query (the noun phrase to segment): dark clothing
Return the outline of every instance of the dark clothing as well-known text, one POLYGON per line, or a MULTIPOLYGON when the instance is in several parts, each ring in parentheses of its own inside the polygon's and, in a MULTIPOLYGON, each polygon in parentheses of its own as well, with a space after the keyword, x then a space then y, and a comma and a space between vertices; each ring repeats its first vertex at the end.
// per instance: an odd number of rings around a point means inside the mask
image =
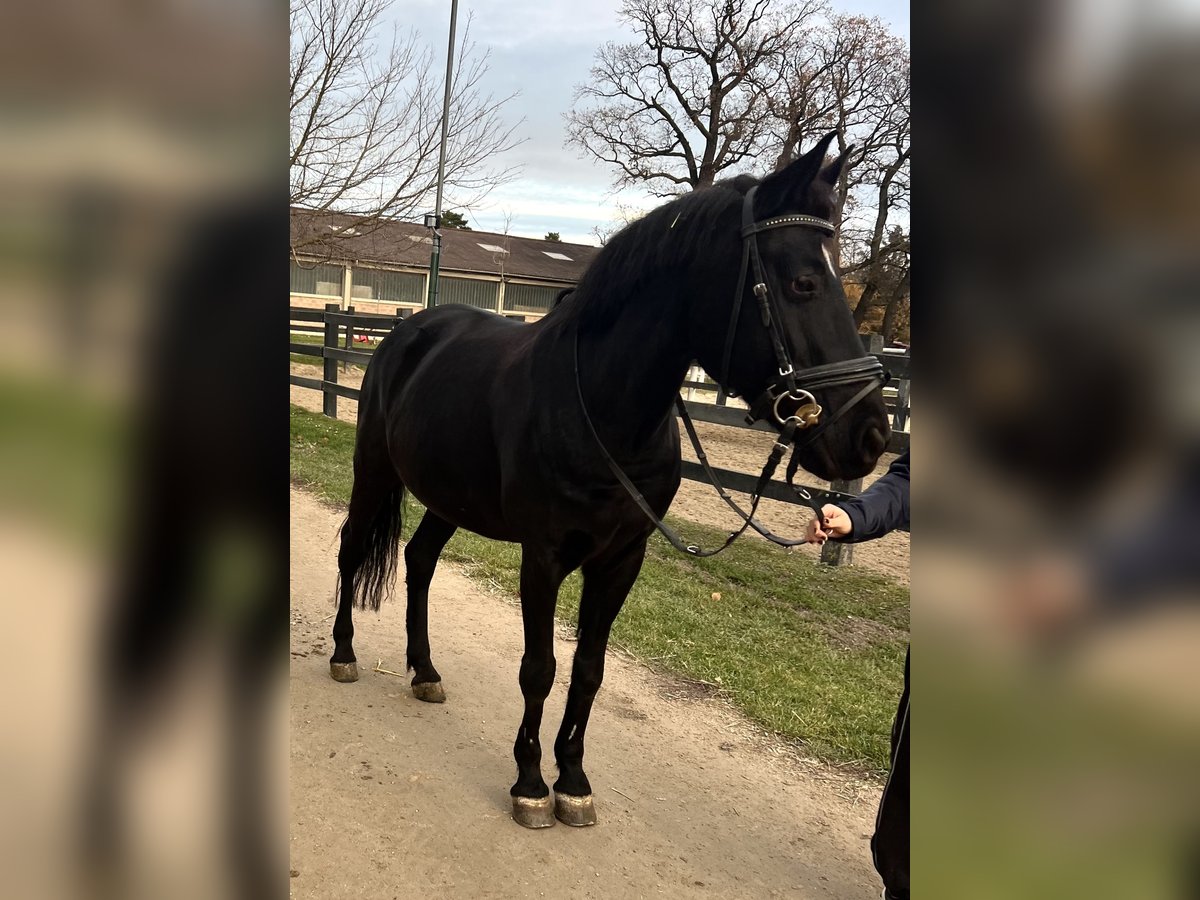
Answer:
POLYGON ((894 530, 907 530, 909 526, 909 452, 906 451, 893 462, 886 473, 858 497, 836 504, 850 516, 853 527, 851 533, 837 540, 848 543, 855 543, 876 539, 894 530))
MULTIPOLYGON (((906 653, 903 691, 892 730, 891 770, 881 800, 871 845, 874 864, 885 886, 888 900, 909 900, 909 659, 906 653)), ((852 532, 840 540, 849 544, 880 538, 893 530, 908 530, 910 521, 909 474, 909 454, 907 450, 893 462, 887 473, 856 498, 838 504, 848 515, 852 524, 852 532)))
POLYGON ((909 657, 906 652, 904 687, 893 726, 891 744, 891 767, 878 810, 875 829, 871 842, 873 861, 887 890, 886 897, 890 900, 909 900, 909 813, 910 809, 909 778, 909 657))
POLYGON ((1092 540, 1085 556, 1097 588, 1098 613, 1111 615, 1139 612, 1152 605, 1195 590, 1200 584, 1200 449, 1192 448, 1179 463, 1174 475, 1155 500, 1150 512, 1139 515, 1133 524, 1092 540))

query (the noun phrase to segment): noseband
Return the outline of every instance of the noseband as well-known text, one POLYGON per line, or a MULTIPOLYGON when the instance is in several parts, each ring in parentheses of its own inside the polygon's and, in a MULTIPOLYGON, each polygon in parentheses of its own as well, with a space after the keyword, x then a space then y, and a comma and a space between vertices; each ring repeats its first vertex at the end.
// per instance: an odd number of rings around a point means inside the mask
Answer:
MULTIPOLYGON (((603 444, 586 409, 579 377, 578 330, 574 342, 574 364, 577 393, 584 418, 612 473, 647 517, 675 548, 692 556, 707 557, 722 552, 750 527, 769 541, 788 548, 806 541, 777 537, 754 518, 764 490, 789 446, 795 445, 796 451, 815 440, 825 429, 888 380, 879 359, 869 355, 795 370, 780 323, 781 319, 770 294, 757 242, 758 232, 785 227, 812 227, 833 235, 837 228, 827 220, 804 214, 790 214, 755 222, 752 209, 757 185, 745 194, 742 209, 743 252, 737 288, 727 331, 719 383, 729 396, 737 396, 727 389, 731 357, 748 276, 752 267, 755 280, 751 290, 757 301, 763 326, 767 329, 778 364, 778 375, 750 405, 746 421, 749 425, 769 416, 780 432, 753 490, 751 508, 747 513, 726 491, 709 463, 682 398, 676 395, 676 405, 697 457, 721 499, 735 511, 744 523, 718 548, 706 551, 694 544, 685 544, 655 513, 603 444), (826 419, 812 391, 862 382, 866 385, 826 419), (799 405, 786 416, 780 406, 788 398, 799 405), (795 444, 796 433, 813 428, 801 443, 795 444)), ((812 509, 820 523, 824 524, 822 509, 807 489, 792 483, 799 462, 794 454, 787 472, 787 482, 799 500, 812 509)))

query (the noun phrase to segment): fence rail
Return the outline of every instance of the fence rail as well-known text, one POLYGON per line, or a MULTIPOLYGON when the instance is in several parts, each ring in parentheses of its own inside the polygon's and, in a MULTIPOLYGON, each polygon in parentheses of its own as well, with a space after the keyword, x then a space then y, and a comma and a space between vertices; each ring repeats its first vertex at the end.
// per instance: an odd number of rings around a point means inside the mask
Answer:
MULTIPOLYGON (((396 316, 355 313, 353 306, 343 312, 338 304, 327 304, 324 310, 290 307, 291 332, 322 334, 322 344, 290 341, 290 352, 323 362, 323 378, 319 379, 290 374, 290 384, 322 392, 324 415, 337 418, 337 397, 359 400, 360 390, 338 383, 339 362, 344 369, 350 363, 366 365, 372 357, 374 350, 351 350, 355 335, 382 338, 413 311, 398 307, 396 316)), ((896 387, 885 390, 885 403, 892 418, 893 429, 888 451, 901 452, 907 449, 909 434, 905 429, 909 414, 910 357, 882 353, 873 335, 864 337, 864 347, 878 357, 896 387)), ((683 404, 694 420, 725 426, 774 433, 774 429, 762 422, 747 425, 745 409, 728 405, 728 398, 713 381, 690 379, 681 386, 690 393, 698 390, 716 394, 716 403, 706 403, 687 398, 683 404)), ((833 481, 829 489, 807 486, 819 503, 836 502, 850 498, 862 490, 862 478, 851 481, 833 481)), ((713 467, 726 488, 743 493, 752 492, 758 473, 748 474, 713 467)), ((828 542, 822 549, 822 561, 833 566, 850 563, 852 546, 828 542)), ((767 484, 763 497, 790 503, 799 502, 785 482, 774 480, 767 484)), ((699 463, 683 460, 681 466, 683 478, 706 483, 708 479, 699 463)))

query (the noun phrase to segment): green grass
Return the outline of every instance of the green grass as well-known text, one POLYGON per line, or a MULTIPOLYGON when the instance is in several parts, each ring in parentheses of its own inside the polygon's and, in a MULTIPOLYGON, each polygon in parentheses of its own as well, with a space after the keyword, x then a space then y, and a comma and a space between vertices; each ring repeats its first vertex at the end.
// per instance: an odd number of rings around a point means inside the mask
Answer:
POLYGON ((122 489, 128 487, 121 454, 129 449, 129 409, 88 392, 81 384, 55 378, 5 372, 0 375, 0 509, 21 513, 56 529, 59 533, 87 545, 103 545, 115 526, 122 489))
MULTIPOLYGON (((702 560, 681 557, 657 534, 652 537, 644 568, 612 631, 613 642, 658 669, 716 686, 753 720, 829 762, 878 775, 886 770, 890 728, 902 682, 903 657, 908 637, 908 590, 886 578, 853 569, 825 567, 756 540, 742 540, 718 557, 702 560)), ((291 459, 293 480, 337 506, 347 503, 352 483, 353 426, 292 406, 291 459)), ((458 531, 443 555, 515 598, 519 584, 520 548, 458 531)), ((560 595, 559 617, 572 623, 577 615, 580 580, 577 574, 569 578, 560 595)), ((674 527, 710 546, 724 537, 716 530, 669 519, 674 527)), ((419 520, 421 506, 410 498, 404 533, 407 538, 419 520)))
MULTIPOLYGON (((316 346, 322 346, 324 342, 322 335, 300 333, 300 334, 290 334, 290 342, 316 346)), ((289 353, 291 362, 318 366, 322 365, 323 361, 321 357, 295 353, 289 353)))

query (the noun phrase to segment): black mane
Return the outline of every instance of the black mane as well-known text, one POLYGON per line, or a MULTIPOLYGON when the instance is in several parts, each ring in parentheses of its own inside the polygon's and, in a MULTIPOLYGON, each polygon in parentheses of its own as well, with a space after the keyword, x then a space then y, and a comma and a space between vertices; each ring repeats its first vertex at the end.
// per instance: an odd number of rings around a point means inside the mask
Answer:
POLYGON ((653 210, 616 232, 589 266, 563 308, 570 314, 609 320, 645 280, 678 266, 694 265, 698 250, 710 251, 726 238, 729 248, 737 247, 737 231, 724 235, 719 233, 723 226, 741 221, 733 217, 744 195, 759 179, 743 175, 686 194, 653 210))

